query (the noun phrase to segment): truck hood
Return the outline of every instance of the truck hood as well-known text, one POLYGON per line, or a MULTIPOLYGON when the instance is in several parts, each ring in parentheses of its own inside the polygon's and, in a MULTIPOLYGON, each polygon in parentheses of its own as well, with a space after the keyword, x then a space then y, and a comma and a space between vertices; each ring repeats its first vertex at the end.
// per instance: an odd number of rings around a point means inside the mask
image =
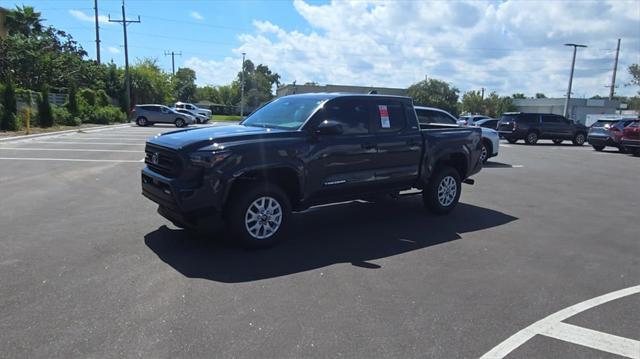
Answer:
POLYGON ((202 147, 216 143, 222 143, 241 140, 259 139, 279 133, 284 133, 289 131, 279 129, 258 127, 239 125, 229 125, 227 126, 214 126, 202 128, 194 128, 175 131, 164 133, 150 138, 147 142, 157 145, 178 150, 186 148, 197 148, 202 147))

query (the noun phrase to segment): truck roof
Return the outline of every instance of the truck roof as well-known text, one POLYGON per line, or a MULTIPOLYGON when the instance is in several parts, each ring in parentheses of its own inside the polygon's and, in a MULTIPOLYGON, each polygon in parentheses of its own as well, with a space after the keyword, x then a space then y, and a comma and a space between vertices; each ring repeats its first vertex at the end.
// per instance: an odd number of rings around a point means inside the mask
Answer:
POLYGON ((331 99, 341 97, 366 97, 389 98, 407 99, 411 100, 411 98, 406 96, 389 95, 379 94, 370 94, 352 93, 336 92, 331 93, 309 93, 288 95, 282 97, 309 97, 321 99, 331 99))

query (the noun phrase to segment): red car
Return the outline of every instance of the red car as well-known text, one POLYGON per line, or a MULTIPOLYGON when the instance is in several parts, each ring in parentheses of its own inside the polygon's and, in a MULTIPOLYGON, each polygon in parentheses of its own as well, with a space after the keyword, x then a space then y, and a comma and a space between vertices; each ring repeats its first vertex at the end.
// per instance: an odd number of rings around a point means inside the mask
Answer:
POLYGON ((624 127, 621 143, 624 148, 628 151, 632 153, 636 156, 640 156, 640 121, 636 121, 635 123, 631 124, 625 128, 624 127))

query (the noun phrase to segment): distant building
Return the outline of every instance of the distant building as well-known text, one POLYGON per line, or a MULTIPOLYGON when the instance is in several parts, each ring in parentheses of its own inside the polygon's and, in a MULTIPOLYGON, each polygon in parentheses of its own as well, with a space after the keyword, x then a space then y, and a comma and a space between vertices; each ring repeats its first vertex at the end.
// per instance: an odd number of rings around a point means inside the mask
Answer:
MULTIPOLYGON (((615 100, 611 101, 607 99, 581 99, 578 98, 569 100, 569 108, 567 117, 585 125, 587 119, 587 115, 614 115, 620 106, 620 102, 615 100)), ((541 113, 549 113, 563 115, 565 98, 537 98, 535 99, 516 99, 512 100, 518 111, 522 112, 541 113)))
POLYGON ((379 94, 389 95, 408 96, 407 89, 397 88, 373 87, 338 85, 326 85, 322 86, 318 85, 306 85, 288 84, 278 88, 276 92, 276 96, 279 97, 295 94, 312 93, 353 93, 366 94, 372 91, 375 91, 379 94))
POLYGON ((4 38, 8 35, 8 31, 6 27, 6 15, 8 12, 8 10, 4 8, 0 7, 0 38, 4 38))

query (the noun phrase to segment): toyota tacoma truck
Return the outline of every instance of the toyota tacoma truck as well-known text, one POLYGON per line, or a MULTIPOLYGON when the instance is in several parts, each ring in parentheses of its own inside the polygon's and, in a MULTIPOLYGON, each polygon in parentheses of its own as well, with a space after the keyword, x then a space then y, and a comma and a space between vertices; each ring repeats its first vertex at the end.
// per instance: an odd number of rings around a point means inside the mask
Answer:
POLYGON ((222 223, 227 231, 244 246, 253 248, 273 245, 284 237, 293 212, 299 212, 316 205, 361 199, 397 196, 404 191, 421 194, 426 207, 438 214, 448 213, 457 205, 461 192, 461 183, 474 183, 469 177, 481 170, 481 133, 479 128, 457 127, 435 124, 419 124, 411 98, 379 95, 331 94, 302 94, 278 98, 260 108, 238 125, 234 125, 175 131, 152 137, 146 144, 146 167, 141 170, 142 194, 159 205, 158 212, 178 227, 198 231, 215 223, 222 223))

